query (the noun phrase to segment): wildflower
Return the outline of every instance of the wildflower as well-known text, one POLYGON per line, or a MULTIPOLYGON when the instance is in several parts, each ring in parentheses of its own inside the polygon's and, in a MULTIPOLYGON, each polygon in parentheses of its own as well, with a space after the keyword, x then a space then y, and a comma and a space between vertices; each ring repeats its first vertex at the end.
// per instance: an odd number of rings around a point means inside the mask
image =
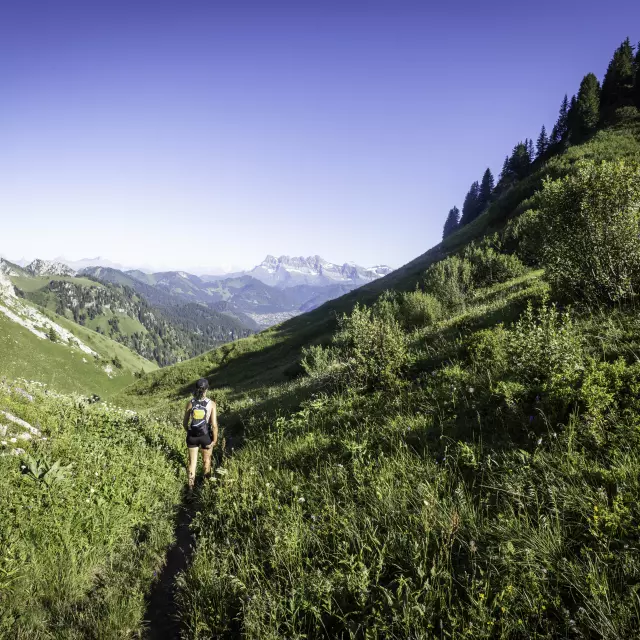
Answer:
POLYGON ((99 473, 96 471, 94 474, 96 477, 99 476, 99 473))
POLYGON ((268 489, 271 487, 271 483, 269 482, 267 482, 265 486, 266 486, 267 490, 268 489))
POLYGON ((305 502, 305 498, 301 496, 302 497, 298 498, 298 502, 300 503, 304 503, 305 502))
POLYGON ((542 443, 542 438, 539 438, 537 441, 537 445, 540 446, 542 443))
POLYGON ((95 488, 91 487, 90 488, 90 492, 91 494, 95 493, 95 488))
POLYGON ((15 443, 17 442, 17 438, 13 437, 11 439, 10 437, 10 442, 15 443))
POLYGON ((479 596, 480 600, 484 600, 485 596, 485 594, 484 593, 480 593, 479 596))
POLYGON ((5 446, 8 444, 7 441, 1 441, 0 445, 1 443, 4 447, 5 446))
POLYGON ((88 503, 92 502, 91 501, 88 497, 85 501, 88 503))
POLYGON ((468 389, 469 393, 474 393, 474 389, 475 390, 473 387, 469 387, 468 389))
POLYGON ((216 471, 217 474, 221 475, 225 475, 229 472, 226 469, 222 468, 218 468, 216 471))
POLYGON ((531 415, 529 417, 529 423, 532 423, 534 419, 534 417, 535 416, 531 415))

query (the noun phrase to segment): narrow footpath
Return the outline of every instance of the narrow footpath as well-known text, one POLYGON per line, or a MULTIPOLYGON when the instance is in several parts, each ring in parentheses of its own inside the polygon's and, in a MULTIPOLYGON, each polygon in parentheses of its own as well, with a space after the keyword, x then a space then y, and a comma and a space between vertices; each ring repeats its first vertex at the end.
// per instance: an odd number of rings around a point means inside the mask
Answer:
POLYGON ((145 640, 170 640, 179 639, 181 628, 176 600, 176 579, 179 574, 187 569, 191 561, 195 547, 195 540, 190 529, 190 525, 195 512, 195 506, 192 501, 183 500, 176 522, 175 533, 176 542, 167 552, 165 565, 154 583, 148 596, 146 610, 144 618, 146 629, 145 640))

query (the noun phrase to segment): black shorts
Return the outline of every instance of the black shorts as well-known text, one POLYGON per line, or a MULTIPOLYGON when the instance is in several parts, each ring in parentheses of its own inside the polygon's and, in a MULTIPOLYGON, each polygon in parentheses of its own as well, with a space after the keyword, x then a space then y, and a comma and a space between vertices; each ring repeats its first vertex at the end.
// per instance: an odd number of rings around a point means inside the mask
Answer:
POLYGON ((201 449, 205 449, 209 448, 213 441, 211 433, 207 433, 200 435, 191 435, 188 431, 187 433, 186 441, 188 448, 195 448, 200 447, 201 449))

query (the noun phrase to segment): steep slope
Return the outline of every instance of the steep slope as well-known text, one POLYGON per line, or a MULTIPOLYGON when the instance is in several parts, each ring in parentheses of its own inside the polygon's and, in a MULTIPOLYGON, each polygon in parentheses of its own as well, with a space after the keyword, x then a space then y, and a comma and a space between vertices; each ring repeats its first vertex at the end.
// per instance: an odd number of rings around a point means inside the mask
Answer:
POLYGON ((44 309, 39 308, 16 296, 13 283, 0 271, 0 374, 10 379, 25 378, 48 384, 61 391, 80 391, 86 393, 110 394, 132 382, 136 373, 153 370, 156 366, 128 349, 104 336, 99 335, 44 309))

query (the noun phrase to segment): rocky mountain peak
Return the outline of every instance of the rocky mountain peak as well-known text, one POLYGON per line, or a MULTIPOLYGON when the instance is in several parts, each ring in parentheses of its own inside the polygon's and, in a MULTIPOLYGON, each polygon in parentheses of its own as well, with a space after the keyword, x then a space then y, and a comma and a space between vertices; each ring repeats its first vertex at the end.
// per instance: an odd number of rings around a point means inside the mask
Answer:
POLYGON ((75 276, 76 272, 65 264, 60 262, 37 259, 26 266, 25 270, 33 276, 42 276, 46 275, 61 276, 75 276))

